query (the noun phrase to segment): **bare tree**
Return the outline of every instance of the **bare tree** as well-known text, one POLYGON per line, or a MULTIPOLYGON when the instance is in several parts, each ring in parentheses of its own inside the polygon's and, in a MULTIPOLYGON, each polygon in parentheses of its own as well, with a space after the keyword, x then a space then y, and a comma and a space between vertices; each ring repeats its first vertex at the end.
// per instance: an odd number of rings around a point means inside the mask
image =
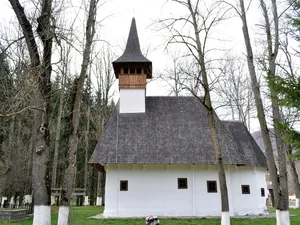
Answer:
MULTIPOLYGON (((280 48, 283 53, 284 53, 285 59, 286 59, 284 63, 279 63, 279 66, 282 71, 282 74, 286 74, 290 77, 294 77, 295 73, 295 68, 296 63, 294 63, 293 58, 293 53, 292 55, 289 49, 289 39, 290 31, 288 27, 283 33, 283 38, 280 43, 280 48)), ((300 185, 299 180, 296 168, 295 157, 293 157, 293 149, 291 145, 286 144, 285 149, 286 147, 288 165, 290 166, 290 170, 291 178, 293 189, 295 192, 296 198, 296 202, 295 206, 296 208, 300 208, 300 201, 299 203, 300 195, 300 185)), ((299 111, 296 109, 292 109, 286 108, 288 109, 283 109, 281 115, 283 115, 283 117, 284 123, 288 124, 292 128, 295 123, 297 124, 299 116, 299 111)))
POLYGON ((86 130, 84 135, 85 143, 85 147, 84 174, 84 180, 85 198, 85 205, 88 205, 88 201, 87 203, 88 197, 88 167, 89 149, 89 141, 90 123, 91 105, 91 67, 90 65, 90 70, 88 74, 87 85, 87 100, 86 105, 87 103, 86 116, 87 121, 86 126, 86 130))
POLYGON ((38 110, 34 110, 34 115, 35 129, 37 132, 35 143, 35 153, 33 157, 33 182, 34 208, 34 216, 33 225, 50 225, 50 192, 48 168, 50 154, 49 145, 48 119, 49 113, 49 101, 51 86, 51 74, 52 68, 51 64, 52 48, 52 42, 54 34, 54 28, 52 24, 51 18, 53 18, 52 11, 52 0, 45 0, 41 1, 41 6, 40 15, 37 19, 37 33, 43 45, 41 54, 40 54, 33 30, 33 26, 27 18, 23 8, 18 0, 9 0, 17 18, 24 35, 30 57, 31 64, 30 66, 33 84, 34 86, 34 102, 35 106, 38 110), (42 59, 40 59, 40 55, 42 55, 42 59))
MULTIPOLYGON (((171 66, 165 69, 159 76, 163 81, 165 81, 170 88, 170 93, 171 95, 175 95, 177 97, 183 92, 185 88, 184 87, 186 83, 188 80, 186 76, 191 73, 187 70, 187 68, 191 68, 185 64, 186 60, 178 53, 175 52, 170 54, 172 62, 171 66)), ((193 67, 192 70, 194 69, 193 67)))
MULTIPOLYGON (((277 214, 277 224, 284 225, 290 224, 289 220, 288 211, 286 213, 286 190, 282 189, 286 187, 286 173, 284 173, 284 166, 281 167, 282 174, 278 177, 277 170, 275 162, 271 143, 269 130, 267 125, 265 113, 260 91, 260 86, 257 77, 254 64, 254 57, 251 44, 248 26, 245 7, 244 0, 240 0, 239 2, 240 4, 238 8, 230 4, 242 20, 243 27, 242 31, 243 31, 244 40, 247 54, 246 53, 249 73, 251 80, 251 84, 254 96, 257 112, 257 116, 260 124, 264 146, 267 158, 268 167, 271 177, 274 192, 275 202, 275 206, 278 211, 276 212, 284 212, 284 216, 280 213, 277 214), (279 185, 283 183, 283 186, 279 185)), ((283 158, 285 164, 285 155, 283 158)), ((272 52, 272 48, 268 50, 272 52)), ((277 55, 277 52, 274 53, 277 55)), ((270 46, 267 47, 270 48, 270 46)))
MULTIPOLYGON (((96 78, 97 82, 96 81, 97 86, 95 88, 96 96, 96 100, 98 104, 105 106, 107 106, 113 94, 114 93, 110 93, 113 84, 114 84, 115 80, 115 76, 112 67, 112 63, 113 55, 111 49, 107 46, 103 46, 100 50, 96 55, 95 60, 95 64, 93 69, 94 77, 96 78)), ((100 116, 104 116, 101 113, 100 116)))
POLYGON ((81 71, 76 86, 76 92, 75 97, 72 108, 72 117, 69 141, 68 158, 67 156, 68 164, 66 171, 65 171, 63 187, 60 205, 59 209, 58 224, 61 225, 67 225, 69 218, 69 210, 73 189, 73 185, 75 176, 76 162, 76 156, 78 145, 78 128, 80 116, 80 109, 81 105, 84 82, 87 72, 88 65, 90 64, 91 51, 95 29, 96 16, 98 0, 90 0, 89 5, 88 16, 86 26, 85 35, 86 37, 82 63, 81 67, 81 71))
POLYGON ((56 189, 57 175, 58 159, 60 144, 61 124, 63 109, 65 93, 65 88, 64 86, 66 82, 66 77, 69 69, 70 57, 70 46, 67 47, 61 46, 61 68, 59 72, 60 76, 60 82, 59 99, 59 103, 58 114, 56 124, 55 135, 54 152, 53 156, 52 173, 51 187, 56 189))
MULTIPOLYGON (((279 124, 282 122, 278 101, 278 97, 276 91, 271 88, 270 89, 272 107, 273 121, 276 143, 278 154, 278 169, 279 175, 276 174, 276 179, 278 176, 278 201, 276 209, 277 217, 278 222, 284 224, 289 224, 289 208, 288 185, 287 179, 286 158, 286 146, 283 140, 283 134, 279 124)), ((271 0, 272 10, 272 18, 274 26, 274 35, 272 35, 272 29, 268 13, 267 7, 264 1, 260 0, 260 5, 262 9, 265 22, 265 29, 267 45, 267 60, 268 62, 267 75, 269 79, 273 79, 276 72, 276 59, 278 54, 279 48, 279 17, 277 11, 277 5, 276 0, 271 0)))
POLYGON ((194 4, 189 0, 182 1, 176 0, 171 1, 177 3, 187 10, 189 14, 185 17, 171 18, 159 21, 164 28, 170 31, 172 35, 169 44, 174 43, 178 44, 179 43, 183 44, 187 49, 197 65, 197 73, 195 77, 196 84, 194 88, 189 88, 186 86, 193 95, 199 99, 200 103, 204 105, 207 110, 207 114, 212 142, 215 155, 219 179, 221 196, 221 206, 222 212, 221 225, 230 224, 228 194, 226 180, 222 154, 218 138, 217 137, 217 131, 215 111, 212 105, 211 96, 211 84, 209 81, 209 68, 207 68, 208 62, 206 61, 207 53, 207 43, 210 32, 219 22, 225 19, 226 12, 218 3, 204 6, 205 12, 201 12, 199 4, 202 1, 198 0, 194 4), (177 24, 182 27, 185 26, 190 25, 194 35, 184 33, 181 29, 176 27, 177 24), (200 98, 198 94, 199 88, 203 89, 204 98, 200 98))
POLYGON ((218 81, 214 91, 218 97, 219 105, 220 109, 229 108, 232 121, 233 120, 239 120, 243 122, 246 127, 250 130, 251 125, 250 120, 254 112, 253 113, 254 106, 253 95, 249 78, 248 78, 245 73, 244 63, 240 58, 230 57, 225 58, 224 63, 220 69, 221 73, 221 77, 218 81))
POLYGON ((0 123, 2 126, 3 134, 8 134, 8 138, 4 138, 4 142, 0 159, 3 158, 0 174, 5 179, 1 182, 2 190, 2 194, 7 197, 19 195, 20 199, 24 194, 32 194, 32 187, 31 183, 32 177, 32 156, 33 142, 35 138, 35 127, 33 127, 32 116, 28 110, 21 111, 30 104, 32 94, 32 89, 29 81, 28 68, 29 63, 26 58, 27 54, 26 46, 22 38, 23 34, 17 30, 15 34, 12 30, 10 35, 2 33, 1 37, 5 46, 1 47, 2 51, 0 54, 0 99, 0 123), (14 41, 10 41, 13 37, 14 41))
MULTIPOLYGON (((111 50, 109 46, 103 46, 96 55, 95 59, 95 63, 93 69, 93 74, 96 79, 96 85, 95 90, 96 96, 95 100, 96 102, 95 106, 96 111, 96 115, 91 116, 91 121, 93 125, 97 128, 96 139, 100 138, 103 132, 104 127, 109 118, 113 108, 113 104, 111 102, 111 98, 113 95, 113 93, 110 93, 113 85, 116 79, 113 70, 111 66, 112 64, 113 55, 111 50)), ((97 180, 97 205, 105 205, 105 178, 106 174, 105 171, 98 171, 97 180)))

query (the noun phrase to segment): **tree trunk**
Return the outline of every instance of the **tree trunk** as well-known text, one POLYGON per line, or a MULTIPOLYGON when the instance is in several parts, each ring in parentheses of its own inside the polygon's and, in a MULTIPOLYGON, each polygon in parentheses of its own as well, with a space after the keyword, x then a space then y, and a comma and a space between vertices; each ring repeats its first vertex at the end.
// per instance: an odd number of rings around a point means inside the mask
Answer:
POLYGON ((32 172, 33 186, 34 212, 33 225, 50 225, 51 223, 49 171, 49 156, 50 158, 49 145, 50 139, 48 129, 48 121, 50 106, 51 76, 52 66, 51 68, 52 45, 52 40, 54 31, 50 19, 52 16, 52 0, 45 0, 41 1, 41 13, 37 20, 37 32, 43 44, 42 62, 40 56, 33 31, 32 26, 27 18, 23 8, 20 4, 19 0, 9 0, 23 32, 29 53, 31 63, 30 68, 32 77, 35 108, 34 117, 35 129, 37 133, 34 146, 35 152, 33 158, 33 168, 32 172))
MULTIPOLYGON (((34 209, 34 216, 33 225, 40 225, 42 224, 47 225, 51 225, 51 220, 50 213, 51 215, 50 200, 50 196, 51 192, 50 188, 49 171, 49 160, 50 156, 49 147, 49 139, 48 128, 42 124, 44 124, 43 113, 35 111, 34 115, 35 123, 36 137, 34 147, 33 161, 32 170, 33 189, 34 209)), ((43 97, 38 89, 35 93, 35 105, 38 106, 43 107, 43 97)))
POLYGON ((106 172, 104 171, 98 171, 97 188, 97 206, 104 206, 105 204, 105 186, 106 176, 106 172))
POLYGON ((228 193, 225 174, 223 163, 222 155, 217 136, 217 131, 215 122, 214 111, 212 107, 210 96, 209 85, 207 75, 206 65, 205 64, 204 53, 202 50, 198 28, 196 17, 196 13, 193 9, 190 0, 187 1, 189 10, 191 14, 196 40, 197 49, 198 53, 198 57, 197 61, 199 62, 205 96, 203 103, 207 110, 207 118, 208 116, 211 138, 213 144, 213 148, 215 153, 216 163, 218 171, 218 175, 219 179, 221 196, 221 207, 222 213, 221 224, 226 225, 230 224, 229 209, 228 193))
POLYGON ((98 170, 97 176, 98 174, 97 179, 97 197, 96 204, 97 206, 101 206, 103 202, 102 199, 103 201, 102 188, 102 182, 103 172, 99 171, 98 170))
POLYGON ((34 120, 33 120, 32 124, 32 128, 31 129, 32 135, 30 139, 30 142, 28 150, 29 152, 29 159, 27 165, 28 168, 26 176, 27 178, 25 189, 25 195, 31 195, 32 193, 32 175, 33 161, 34 149, 34 145, 36 137, 36 131, 35 127, 36 127, 34 120))
POLYGON ((22 119, 19 117, 17 121, 17 130, 15 134, 15 141, 16 145, 14 151, 14 162, 13 164, 15 168, 14 169, 15 176, 17 177, 17 181, 15 185, 15 198, 16 198, 15 202, 17 205, 17 200, 19 196, 19 199, 18 204, 21 205, 24 194, 24 190, 26 185, 26 178, 22 173, 22 172, 26 173, 27 169, 26 163, 28 158, 28 154, 24 154, 27 152, 27 147, 23 142, 22 143, 24 131, 23 133, 22 119))
POLYGON ((6 174, 5 175, 4 186, 5 184, 4 192, 4 196, 7 196, 9 201, 10 201, 10 198, 9 198, 12 194, 10 188, 9 188, 11 181, 10 181, 11 179, 13 168, 12 168, 14 164, 13 163, 14 160, 13 157, 15 147, 14 143, 15 129, 15 120, 16 120, 15 116, 12 116, 9 124, 9 128, 8 145, 8 149, 7 153, 8 165, 9 166, 6 174))
MULTIPOLYGON (((279 177, 278 184, 278 201, 276 207, 277 220, 277 224, 282 224, 286 225, 290 224, 289 217, 289 207, 288 184, 287 178, 286 159, 286 146, 283 140, 283 134, 280 129, 280 124, 282 121, 279 108, 278 101, 278 96, 276 92, 270 87, 271 95, 271 102, 273 117, 273 122, 276 142, 278 154, 278 162, 279 174, 275 177, 279 177)), ((274 30, 275 34, 273 38, 271 32, 271 27, 266 6, 264 1, 260 0, 260 4, 262 8, 265 21, 265 28, 267 41, 268 57, 268 62, 269 66, 267 74, 270 79, 274 78, 276 71, 276 58, 278 53, 279 45, 279 30, 277 8, 276 0, 272 0, 273 17, 274 25, 274 30), (274 41, 274 47, 273 44, 273 39, 274 41)))
POLYGON ((86 41, 83 56, 83 60, 81 68, 80 77, 79 75, 76 91, 76 95, 73 107, 71 126, 69 140, 69 147, 67 161, 68 159, 68 165, 65 172, 61 200, 59 210, 58 221, 58 225, 67 225, 69 218, 69 209, 73 190, 73 186, 75 175, 76 162, 76 158, 78 143, 78 128, 80 116, 80 109, 81 105, 84 82, 87 72, 87 68, 90 62, 91 49, 94 35, 95 31, 95 24, 97 5, 98 0, 90 0, 90 4, 86 28, 86 41))
POLYGON ((90 80, 91 72, 90 70, 88 77, 88 87, 87 94, 88 92, 87 101, 87 109, 86 116, 87 122, 86 126, 85 139, 85 155, 84 174, 84 180, 85 198, 85 205, 88 205, 88 179, 89 175, 88 166, 89 148, 89 139, 90 121, 90 110, 91 112, 90 105, 90 91, 91 85, 90 87, 91 78, 90 80))
MULTIPOLYGON (((296 201, 295 208, 300 208, 300 201, 299 203, 300 195, 300 187, 299 178, 296 167, 294 158, 288 157, 288 164, 289 162, 291 176, 293 188, 295 192, 296 197, 296 201)), ((291 146, 288 146, 287 151, 287 155, 290 156, 292 155, 292 152, 293 150, 291 146)))
POLYGON ((280 199, 279 198, 279 181, 277 173, 277 169, 275 163, 272 147, 270 139, 269 131, 267 125, 262 101, 259 86, 260 86, 257 80, 254 64, 253 58, 253 54, 248 29, 246 16, 244 4, 244 0, 240 0, 241 13, 240 15, 243 25, 243 32, 246 50, 247 50, 247 60, 249 72, 251 80, 251 84, 254 95, 257 112, 257 116, 260 124, 262 135, 263 142, 266 154, 267 159, 267 163, 271 178, 273 188, 275 205, 276 209, 278 208, 280 199))
POLYGON ((12 150, 13 148, 13 144, 14 142, 13 143, 14 135, 15 131, 14 133, 15 121, 15 116, 12 116, 11 118, 9 132, 9 143, 8 141, 9 149, 12 150))
POLYGON ((296 197, 296 201, 295 208, 300 208, 300 201, 299 203, 300 195, 300 191, 299 178, 296 170, 295 161, 292 159, 288 158, 288 161, 290 166, 291 176, 292 182, 296 197))
POLYGON ((214 114, 214 112, 212 108, 208 108, 208 115, 210 130, 213 146, 215 153, 216 162, 217 166, 219 181, 220 185, 221 199, 222 213, 221 224, 224 225, 230 224, 229 209, 228 193, 226 179, 224 167, 223 162, 222 154, 218 140, 214 114))
POLYGON ((196 17, 196 12, 193 8, 190 0, 188 0, 187 3, 188 8, 191 14, 193 25, 194 30, 197 49, 197 60, 199 64, 202 78, 202 85, 204 89, 205 95, 204 99, 202 103, 203 103, 207 110, 207 115, 209 122, 210 131, 213 147, 215 154, 217 168, 220 186, 221 198, 221 211, 222 209, 221 225, 230 225, 229 206, 228 193, 226 180, 221 149, 220 148, 217 136, 217 130, 215 122, 214 112, 211 101, 210 94, 210 89, 208 80, 207 71, 205 63, 204 52, 202 49, 198 25, 196 17))
POLYGON ((61 123, 62 114, 63 110, 64 98, 64 94, 65 88, 64 90, 65 79, 65 75, 63 71, 61 79, 61 85, 59 101, 60 101, 59 106, 57 120, 55 135, 55 143, 53 160, 52 173, 51 187, 56 189, 57 173, 58 159, 60 139, 61 123))

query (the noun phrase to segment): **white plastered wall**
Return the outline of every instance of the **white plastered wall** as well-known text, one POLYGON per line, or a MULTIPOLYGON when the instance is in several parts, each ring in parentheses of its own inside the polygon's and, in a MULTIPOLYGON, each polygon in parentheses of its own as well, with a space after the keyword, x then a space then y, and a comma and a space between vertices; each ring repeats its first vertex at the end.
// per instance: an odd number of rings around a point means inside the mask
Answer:
MULTIPOLYGON (((179 165, 147 164, 123 165, 110 164, 105 167, 107 173, 106 178, 106 203, 104 213, 104 217, 143 217, 151 215, 164 216, 221 216, 220 191, 216 167, 212 165, 179 165), (207 193, 207 180, 217 180, 218 193, 207 193), (188 178, 188 189, 177 189, 177 178, 188 178), (128 191, 120 191, 120 180, 128 180, 128 191)), ((260 188, 266 188, 265 179, 266 169, 262 168, 226 166, 226 172, 230 205, 230 215, 260 214, 264 212, 265 206, 265 197, 261 197, 260 188), (241 194, 241 184, 250 185, 250 195, 241 194)))
POLYGON ((231 183, 232 201, 233 211, 235 215, 242 215, 251 214, 255 215, 258 214, 263 213, 266 208, 266 200, 268 193, 266 182, 266 169, 257 167, 233 167, 231 173, 231 183), (250 194, 242 194, 241 185, 250 185, 250 194), (261 196, 261 188, 264 188, 265 196, 261 196))
POLYGON ((120 113, 145 113, 145 89, 120 89, 120 113))

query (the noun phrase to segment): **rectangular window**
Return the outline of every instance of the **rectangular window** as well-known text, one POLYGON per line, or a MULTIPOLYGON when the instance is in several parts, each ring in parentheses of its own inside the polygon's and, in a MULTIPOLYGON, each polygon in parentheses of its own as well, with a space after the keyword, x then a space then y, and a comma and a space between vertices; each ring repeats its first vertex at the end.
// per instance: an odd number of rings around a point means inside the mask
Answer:
POLYGON ((263 188, 261 188, 261 197, 265 197, 265 189, 263 188))
POLYGON ((250 186, 248 185, 241 185, 242 193, 243 194, 250 194, 250 186))
POLYGON ((187 189, 188 188, 187 179, 188 178, 178 178, 178 189, 187 189))
POLYGON ((128 191, 128 180, 121 180, 120 183, 120 191, 128 191))
POLYGON ((217 182, 215 181, 207 181, 207 192, 210 193, 216 193, 217 191, 217 182))

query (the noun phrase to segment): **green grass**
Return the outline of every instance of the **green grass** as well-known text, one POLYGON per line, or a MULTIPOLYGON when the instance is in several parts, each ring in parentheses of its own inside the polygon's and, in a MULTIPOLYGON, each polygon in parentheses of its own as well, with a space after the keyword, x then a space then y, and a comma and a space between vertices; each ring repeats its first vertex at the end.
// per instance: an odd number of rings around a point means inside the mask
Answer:
MULTIPOLYGON (((90 217, 98 214, 103 211, 103 207, 72 207, 70 214, 70 225, 138 225, 145 224, 144 219, 140 218, 141 219, 87 219, 90 217)), ((198 219, 172 219, 160 218, 161 225, 220 225, 220 219, 208 219, 204 218, 198 219)), ((276 224, 275 218, 261 219, 245 219, 231 218, 231 225, 272 225, 276 224)), ((291 224, 296 225, 300 224, 300 209, 290 209, 291 217, 291 224)), ((0 225, 32 225, 32 218, 25 221, 19 222, 12 222, 4 220, 0 220, 0 225)), ((52 207, 52 225, 57 225, 58 207, 52 207)))

